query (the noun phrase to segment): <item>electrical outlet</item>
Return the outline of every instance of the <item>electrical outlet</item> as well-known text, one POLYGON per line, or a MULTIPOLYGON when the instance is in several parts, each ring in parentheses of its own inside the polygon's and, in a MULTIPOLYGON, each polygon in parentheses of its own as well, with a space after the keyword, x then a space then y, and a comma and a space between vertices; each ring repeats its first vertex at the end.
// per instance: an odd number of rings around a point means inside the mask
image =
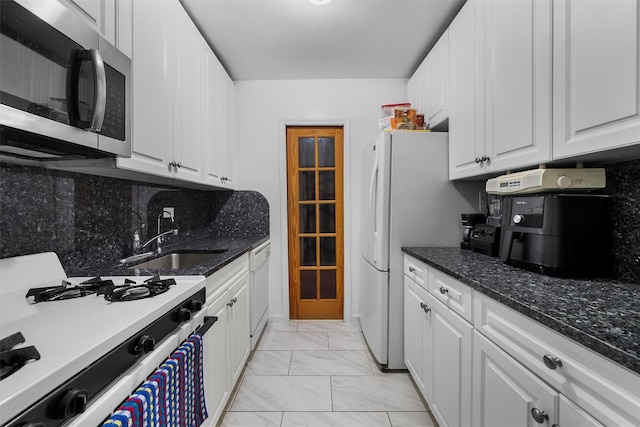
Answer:
POLYGON ((167 207, 163 208, 163 218, 169 218, 174 219, 175 215, 175 212, 174 207, 167 207))

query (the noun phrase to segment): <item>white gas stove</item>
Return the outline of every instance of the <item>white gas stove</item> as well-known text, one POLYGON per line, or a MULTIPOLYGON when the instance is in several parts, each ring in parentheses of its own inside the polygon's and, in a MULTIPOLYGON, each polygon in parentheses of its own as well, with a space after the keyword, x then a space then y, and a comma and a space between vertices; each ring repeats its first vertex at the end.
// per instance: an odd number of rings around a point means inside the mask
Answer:
MULTIPOLYGON (((175 279, 163 292, 147 298, 113 302, 96 293, 76 298, 35 303, 33 297, 26 297, 27 291, 35 287, 58 287, 63 279, 67 282, 66 287, 72 290, 89 278, 66 278, 55 254, 49 253, 0 260, 0 339, 19 333, 24 337, 24 343, 16 345, 16 349, 34 346, 40 358, 27 361, 23 366, 0 381, 0 425, 20 425, 26 412, 43 400, 64 393, 60 388, 71 379, 80 376, 90 366, 125 343, 129 353, 138 351, 138 355, 130 355, 132 365, 148 354, 163 340, 167 340, 181 328, 191 333, 197 325, 193 319, 204 301, 205 277, 199 276, 161 277, 162 280, 175 279), (152 344, 142 342, 139 350, 136 342, 144 337, 153 340, 152 344), (158 327, 162 330, 162 335, 151 336, 146 334, 159 334, 158 327), (146 329, 154 323, 156 330, 146 329), (53 278, 43 282, 44 277, 53 278)), ((91 407, 92 395, 104 393, 106 386, 99 390, 90 391, 75 397, 67 419, 72 419, 78 410, 72 407, 86 403, 81 412, 91 407)), ((101 277, 112 282, 116 287, 125 285, 125 281, 132 281, 138 284, 149 278, 141 276, 101 277)), ((111 408, 102 408, 98 417, 108 416, 111 408)), ((9 354, 3 348, 3 371, 9 354)), ((47 420, 46 426, 64 424, 66 420, 51 423, 47 420)), ((115 377, 127 374, 128 366, 123 371, 114 373, 115 377)), ((101 380, 113 385, 114 378, 101 380)), ((42 412, 51 412, 51 403, 42 412)))

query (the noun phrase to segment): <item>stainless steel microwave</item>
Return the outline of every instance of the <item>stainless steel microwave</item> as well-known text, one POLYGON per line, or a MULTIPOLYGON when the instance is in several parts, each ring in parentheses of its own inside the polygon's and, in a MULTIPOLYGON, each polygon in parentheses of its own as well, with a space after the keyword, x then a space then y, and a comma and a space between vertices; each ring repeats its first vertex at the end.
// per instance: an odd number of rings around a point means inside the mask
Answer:
POLYGON ((127 157, 131 156, 131 60, 64 6, 54 0, 2 0, 0 7, 0 56, 0 154, 27 159, 44 160, 66 159, 75 157, 94 158, 117 155, 127 157))

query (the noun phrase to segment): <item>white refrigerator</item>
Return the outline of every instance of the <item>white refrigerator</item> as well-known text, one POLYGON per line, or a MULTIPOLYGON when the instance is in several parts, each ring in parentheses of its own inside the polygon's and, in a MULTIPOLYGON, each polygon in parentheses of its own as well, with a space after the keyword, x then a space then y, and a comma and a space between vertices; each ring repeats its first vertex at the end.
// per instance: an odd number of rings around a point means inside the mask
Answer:
POLYGON ((367 145, 362 154, 361 209, 361 244, 359 301, 360 323, 368 346, 383 370, 392 369, 407 369, 404 363, 403 314, 403 257, 401 246, 414 246, 458 247, 462 238, 461 213, 478 211, 480 191, 484 191, 484 181, 452 182, 448 180, 448 133, 422 132, 384 132, 367 145))

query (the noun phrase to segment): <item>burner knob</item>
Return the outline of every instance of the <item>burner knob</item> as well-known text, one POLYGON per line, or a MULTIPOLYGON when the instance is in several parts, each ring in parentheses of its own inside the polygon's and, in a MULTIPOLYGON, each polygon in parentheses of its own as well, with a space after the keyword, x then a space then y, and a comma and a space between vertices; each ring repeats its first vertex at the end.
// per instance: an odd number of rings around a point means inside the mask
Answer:
POLYGON ((88 398, 88 394, 86 390, 78 389, 70 389, 59 402, 57 406, 57 418, 62 419, 67 419, 75 416, 85 411, 88 398))
POLYGON ((203 305, 201 301, 197 300, 191 300, 188 305, 188 309, 192 312, 197 312, 201 310, 203 305))
POLYGON ((190 320, 192 316, 192 311, 188 308, 181 308, 177 310, 177 320, 178 322, 182 322, 190 320))
POLYGON ((156 342, 154 338, 148 335, 143 335, 138 341, 138 342, 134 348, 134 352, 136 356, 141 356, 150 352, 154 350, 156 342))

